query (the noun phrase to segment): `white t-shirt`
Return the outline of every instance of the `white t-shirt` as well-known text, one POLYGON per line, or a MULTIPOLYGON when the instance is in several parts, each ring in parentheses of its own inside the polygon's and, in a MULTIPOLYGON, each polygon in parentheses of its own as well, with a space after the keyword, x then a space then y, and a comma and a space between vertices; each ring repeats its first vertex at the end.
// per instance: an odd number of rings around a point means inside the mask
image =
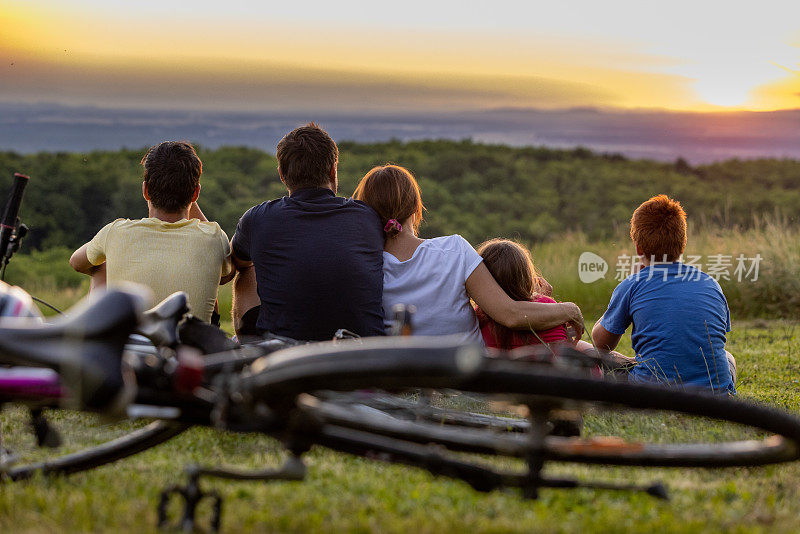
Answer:
POLYGON ((478 322, 465 287, 466 280, 482 261, 481 257, 467 241, 458 234, 425 240, 418 247, 410 259, 401 262, 394 256, 384 251, 383 276, 383 305, 386 328, 390 328, 393 317, 393 307, 397 304, 413 305, 418 309, 413 318, 413 330, 415 335, 462 335, 465 342, 483 343, 478 322))

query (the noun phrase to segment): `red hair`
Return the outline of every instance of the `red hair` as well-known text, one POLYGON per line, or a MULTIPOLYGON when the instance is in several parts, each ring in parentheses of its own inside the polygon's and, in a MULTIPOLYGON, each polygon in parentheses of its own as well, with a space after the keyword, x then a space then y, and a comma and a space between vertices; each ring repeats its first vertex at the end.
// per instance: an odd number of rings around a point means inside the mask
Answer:
POLYGON ((424 207, 422 203, 419 186, 412 173, 403 167, 391 164, 373 167, 361 180, 354 193, 354 199, 364 201, 377 212, 381 219, 381 224, 386 230, 387 237, 392 237, 400 231, 395 227, 387 227, 387 222, 393 219, 402 223, 411 217, 415 234, 422 220, 424 207))
POLYGON ((687 241, 687 228, 686 215, 680 203, 662 194, 651 198, 639 206, 634 212, 631 219, 631 238, 643 256, 656 261, 677 261, 684 252, 687 241))

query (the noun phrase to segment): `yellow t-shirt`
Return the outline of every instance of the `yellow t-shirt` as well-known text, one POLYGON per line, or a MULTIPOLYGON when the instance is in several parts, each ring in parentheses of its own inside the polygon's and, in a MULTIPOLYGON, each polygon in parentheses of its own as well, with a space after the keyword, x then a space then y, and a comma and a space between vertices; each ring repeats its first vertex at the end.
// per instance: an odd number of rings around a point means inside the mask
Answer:
POLYGON ((155 304, 178 290, 186 292, 192 314, 205 321, 210 321, 221 276, 230 273, 230 248, 227 236, 216 222, 202 222, 197 219, 184 219, 171 223, 155 218, 134 219, 118 219, 104 226, 88 244, 87 255, 89 262, 96 266, 106 262, 107 284, 123 281, 139 283, 149 287, 153 291, 155 304))

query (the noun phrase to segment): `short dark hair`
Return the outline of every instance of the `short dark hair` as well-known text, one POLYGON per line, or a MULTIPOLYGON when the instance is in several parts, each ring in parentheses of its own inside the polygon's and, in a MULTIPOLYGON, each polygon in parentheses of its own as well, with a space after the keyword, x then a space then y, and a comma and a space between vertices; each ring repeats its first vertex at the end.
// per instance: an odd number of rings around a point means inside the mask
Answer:
POLYGON ((288 188, 292 190, 316 187, 325 187, 331 182, 331 171, 337 163, 339 153, 337 146, 331 137, 321 128, 316 124, 311 122, 306 125, 295 129, 281 139, 277 146, 277 157, 281 175, 288 188))
POLYGON ((166 141, 150 148, 141 160, 144 170, 144 178, 152 205, 167 212, 174 213, 186 208, 191 202, 202 173, 202 163, 194 148, 190 143, 183 141, 166 141))

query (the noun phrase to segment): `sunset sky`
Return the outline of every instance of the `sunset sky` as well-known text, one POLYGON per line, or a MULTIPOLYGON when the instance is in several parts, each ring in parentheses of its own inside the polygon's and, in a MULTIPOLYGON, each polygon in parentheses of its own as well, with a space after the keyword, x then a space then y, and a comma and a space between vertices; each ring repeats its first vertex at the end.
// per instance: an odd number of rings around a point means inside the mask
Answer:
POLYGON ((66 2, 1 0, 0 7, 0 101, 124 107, 238 110, 314 110, 353 112, 451 111, 508 107, 560 108, 582 106, 706 111, 800 109, 800 1, 721 2, 711 1, 554 1, 542 2, 405 0, 401 2, 276 2, 139 0, 135 2, 76 0, 66 2))

